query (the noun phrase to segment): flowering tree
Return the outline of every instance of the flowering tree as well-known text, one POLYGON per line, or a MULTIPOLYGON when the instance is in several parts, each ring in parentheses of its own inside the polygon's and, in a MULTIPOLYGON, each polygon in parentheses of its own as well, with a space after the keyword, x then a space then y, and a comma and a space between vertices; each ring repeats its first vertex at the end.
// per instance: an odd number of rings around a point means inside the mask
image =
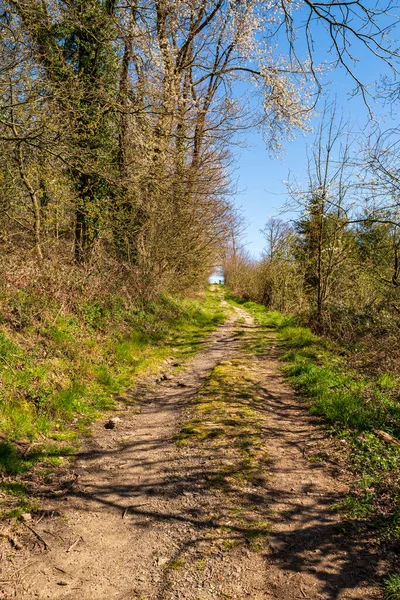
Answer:
POLYGON ((50 156, 62 179, 69 181, 68 201, 73 203, 73 232, 76 263, 88 262, 98 239, 105 240, 124 261, 155 267, 159 273, 196 271, 200 263, 214 260, 217 249, 229 236, 229 225, 233 217, 227 198, 231 190, 229 175, 231 160, 229 147, 247 127, 260 127, 270 148, 275 150, 286 136, 306 127, 319 92, 322 69, 314 53, 314 37, 324 32, 330 45, 333 63, 346 69, 365 98, 366 89, 353 66, 357 44, 395 69, 398 53, 389 36, 398 19, 391 15, 392 0, 381 1, 379 9, 359 0, 335 2, 236 0, 69 0, 0 0, 3 29, 2 46, 5 51, 12 44, 15 64, 4 51, 0 83, 4 116, 1 123, 2 143, 13 149, 16 177, 35 210, 34 225, 37 253, 40 259, 41 212, 39 174, 27 173, 27 159, 35 146, 44 165, 50 156), (15 90, 23 72, 24 88, 19 94, 19 117, 15 111, 9 81, 15 90), (42 134, 33 144, 30 133, 41 122, 42 134), (25 122, 23 141, 17 131, 25 122))

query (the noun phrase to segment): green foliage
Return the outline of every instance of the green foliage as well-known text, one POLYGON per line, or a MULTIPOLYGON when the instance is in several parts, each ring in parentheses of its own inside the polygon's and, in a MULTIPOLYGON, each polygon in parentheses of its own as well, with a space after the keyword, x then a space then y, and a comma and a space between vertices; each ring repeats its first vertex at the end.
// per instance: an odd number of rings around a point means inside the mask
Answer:
POLYGON ((0 331, 0 358, 7 363, 11 363, 14 362, 18 352, 18 348, 12 343, 4 333, 0 331))
POLYGON ((282 369, 289 381, 302 395, 312 413, 321 417, 330 424, 332 433, 341 438, 348 450, 348 458, 358 478, 353 490, 340 505, 340 509, 353 518, 373 520, 379 528, 381 535, 389 539, 398 539, 400 535, 399 519, 400 511, 400 496, 398 489, 400 482, 400 448, 395 444, 389 444, 378 436, 380 430, 399 439, 400 429, 400 404, 398 400, 398 376, 390 373, 383 373, 376 377, 362 376, 348 367, 346 357, 337 353, 337 348, 334 344, 315 335, 308 328, 295 326, 292 319, 270 313, 263 307, 246 303, 247 308, 262 326, 275 327, 280 344, 280 355, 284 364, 282 369))
MULTIPOLYGON (((29 468, 30 464, 28 460, 24 460, 19 452, 15 446, 8 442, 2 442, 0 445, 0 471, 5 474, 10 475, 17 475, 23 472, 29 468)), ((15 484, 16 487, 19 487, 19 484, 15 484)))
POLYGON ((393 574, 386 579, 383 585, 384 590, 385 594, 385 600, 400 600, 400 574, 393 574))
POLYGON ((225 297, 228 302, 234 305, 245 308, 247 310, 256 318, 259 324, 267 328, 280 329, 286 326, 297 324, 294 318, 277 311, 267 311, 265 306, 255 302, 242 299, 231 294, 229 290, 226 290, 225 297))
POLYGON ((382 373, 378 378, 377 382, 380 387, 384 390, 390 391, 394 391, 398 388, 399 384, 399 376, 391 373, 382 373))
MULTIPOLYGON (((49 465, 60 465, 64 458, 68 457, 74 452, 76 448, 62 443, 54 443, 44 442, 29 450, 29 447, 18 446, 10 441, 0 443, 0 474, 14 477, 25 473, 31 469, 35 463, 40 462, 49 465)), ((2 489, 18 495, 23 495, 25 490, 22 484, 17 481, 9 481, 2 489)))
POLYGON ((183 559, 175 558, 170 561, 167 566, 168 569, 174 569, 172 570, 178 569, 184 567, 185 563, 183 559))
POLYGON ((375 494, 372 492, 366 492, 360 495, 355 495, 351 494, 346 496, 344 500, 336 505, 338 509, 345 513, 353 518, 365 519, 367 517, 372 516, 374 511, 372 502, 375 498, 375 494))
MULTIPOLYGON (((94 418, 99 411, 111 409, 114 405, 113 397, 133 383, 139 374, 156 370, 161 361, 172 354, 178 357, 190 356, 201 343, 204 338, 224 317, 219 298, 210 293, 205 298, 198 300, 179 300, 164 295, 145 307, 140 305, 126 308, 119 298, 84 303, 73 312, 61 311, 57 303, 50 303, 49 308, 35 328, 23 327, 23 338, 11 328, 0 330, 0 403, 1 409, 0 432, 10 437, 24 439, 33 439, 39 435, 56 436, 77 416, 82 420, 94 418)), ((25 297, 28 307, 32 306, 32 297, 19 295, 19 304, 25 297)))

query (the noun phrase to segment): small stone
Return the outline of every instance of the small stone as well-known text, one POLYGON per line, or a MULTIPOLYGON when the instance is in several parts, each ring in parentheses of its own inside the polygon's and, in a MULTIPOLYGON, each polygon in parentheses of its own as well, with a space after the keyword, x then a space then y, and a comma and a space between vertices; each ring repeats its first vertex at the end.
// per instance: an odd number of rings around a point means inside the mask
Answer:
POLYGON ((272 552, 279 552, 283 549, 284 543, 281 541, 273 538, 268 540, 268 545, 272 552))
POLYGON ((15 549, 18 550, 22 550, 23 547, 21 543, 15 538, 10 538, 10 542, 15 549))
POLYGON ((265 474, 261 471, 257 471, 259 472, 254 473, 252 477, 253 479, 254 484, 258 485, 262 485, 266 483, 267 478, 265 474))
POLYGON ((104 426, 105 429, 114 429, 121 420, 119 417, 115 417, 110 419, 106 422, 104 426))
POLYGON ((339 485, 336 489, 337 492, 345 494, 349 493, 351 488, 347 485, 339 485))
POLYGON ((161 377, 162 378, 160 379, 165 381, 174 379, 174 375, 166 373, 163 373, 161 377))
POLYGON ((21 519, 25 522, 30 521, 32 520, 32 516, 31 513, 25 513, 21 514, 21 519))

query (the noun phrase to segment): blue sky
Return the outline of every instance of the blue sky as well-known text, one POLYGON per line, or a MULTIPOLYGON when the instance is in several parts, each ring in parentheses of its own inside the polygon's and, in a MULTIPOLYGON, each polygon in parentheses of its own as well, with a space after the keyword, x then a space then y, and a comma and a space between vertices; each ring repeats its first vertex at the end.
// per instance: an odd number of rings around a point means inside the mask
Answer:
MULTIPOLYGON (((290 170, 299 180, 306 179, 307 146, 312 144, 314 136, 311 132, 306 135, 299 134, 294 141, 285 143, 280 157, 272 158, 265 146, 261 133, 249 130, 245 135, 245 148, 238 149, 236 168, 234 175, 238 182, 238 191, 234 199, 234 204, 241 209, 248 226, 245 241, 247 250, 255 256, 259 256, 264 246, 263 238, 260 230, 270 216, 276 216, 287 198, 285 182, 290 170)), ((362 99, 359 95, 351 97, 355 82, 345 73, 343 68, 337 68, 329 72, 326 78, 329 82, 325 88, 325 94, 320 103, 321 110, 325 100, 335 98, 339 111, 343 112, 344 120, 349 121, 353 131, 367 129, 369 120, 368 112, 362 99)), ((354 67, 358 76, 364 84, 372 84, 384 74, 389 74, 390 70, 384 63, 373 58, 368 51, 359 46, 356 50, 358 61, 354 67)), ((315 35, 316 44, 319 48, 318 59, 329 60, 326 34, 318 30, 315 35)), ((383 121, 389 108, 375 104, 372 109, 383 121)), ((314 128, 318 123, 318 115, 313 120, 314 128)), ((292 215, 281 217, 290 219, 292 215)))

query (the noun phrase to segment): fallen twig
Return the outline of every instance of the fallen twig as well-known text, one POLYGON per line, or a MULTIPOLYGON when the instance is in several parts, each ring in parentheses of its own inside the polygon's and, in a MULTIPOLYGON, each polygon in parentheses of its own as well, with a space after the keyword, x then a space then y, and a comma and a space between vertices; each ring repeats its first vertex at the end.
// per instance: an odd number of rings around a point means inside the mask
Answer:
POLYGON ((77 481, 79 477, 79 475, 76 475, 74 480, 72 481, 62 489, 61 490, 57 490, 54 492, 54 496, 60 496, 66 493, 74 486, 77 481))
POLYGON ((48 518, 59 517, 60 515, 60 513, 58 511, 54 510, 40 510, 42 511, 38 511, 38 513, 34 513, 40 515, 38 519, 36 520, 36 524, 40 523, 44 518, 48 518))
POLYGON ((373 431, 377 437, 378 437, 387 443, 400 446, 400 442, 395 438, 386 432, 379 430, 373 430, 373 431))
POLYGON ((123 520, 131 507, 129 506, 125 508, 122 514, 122 518, 123 520))
POLYGON ((39 562, 40 561, 36 560, 29 563, 28 563, 17 569, 13 572, 12 577, 14 578, 16 574, 25 569, 26 569, 31 566, 35 564, 38 564, 39 562))
POLYGON ((80 541, 84 539, 80 536, 79 536, 75 541, 66 551, 66 552, 70 552, 71 551, 76 547, 79 542, 80 541))
POLYGON ((54 568, 58 571, 64 574, 67 574, 67 572, 63 569, 56 566, 54 568))
POLYGON ((50 550, 50 548, 46 541, 43 538, 43 537, 30 526, 25 522, 22 522, 24 526, 28 528, 37 538, 44 546, 46 550, 50 550))
POLYGON ((124 519, 127 514, 128 513, 130 509, 134 509, 145 505, 148 504, 147 501, 146 503, 142 503, 137 505, 131 505, 125 508, 122 514, 122 519, 124 519))
POLYGON ((65 306, 63 302, 62 304, 56 315, 56 316, 53 321, 52 324, 54 326, 58 318, 65 306))

